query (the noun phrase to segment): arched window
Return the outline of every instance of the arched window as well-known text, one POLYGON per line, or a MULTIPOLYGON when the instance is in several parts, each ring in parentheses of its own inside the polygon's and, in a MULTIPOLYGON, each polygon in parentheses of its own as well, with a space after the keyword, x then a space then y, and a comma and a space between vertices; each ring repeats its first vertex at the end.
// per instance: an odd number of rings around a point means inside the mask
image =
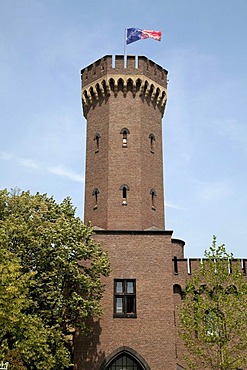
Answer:
POLYGON ((143 370, 143 366, 142 368, 133 358, 126 354, 122 354, 115 359, 110 366, 107 367, 107 370, 143 370))
POLYGON ((127 191, 129 191, 129 186, 126 184, 122 184, 124 185, 121 185, 120 189, 122 192, 122 205, 127 205, 127 191))
POLYGON ((154 152, 154 148, 155 136, 152 132, 149 136, 150 144, 150 150, 153 154, 154 152))
POLYGON ((97 132, 94 137, 95 145, 96 143, 95 148, 95 153, 99 152, 99 147, 100 137, 101 137, 100 133, 97 132))
POLYGON ((122 136, 122 147, 127 147, 128 135, 129 133, 130 135, 130 131, 126 128, 123 128, 120 132, 120 133, 122 136))
POLYGON ((182 290, 180 285, 176 284, 174 284, 173 287, 173 293, 176 294, 180 294, 178 295, 182 296, 182 290))
POLYGON ((219 309, 215 308, 216 309, 210 309, 205 311, 203 328, 207 337, 207 340, 212 343, 212 342, 216 342, 220 340, 225 341, 227 335, 226 328, 226 322, 224 314, 219 309))
POLYGON ((134 350, 128 347, 124 346, 119 348, 110 354, 103 362, 100 367, 100 370, 151 370, 149 366, 142 356, 141 356, 134 350))
POLYGON ((151 197, 151 206, 153 210, 156 210, 155 200, 156 194, 157 196, 155 189, 152 188, 150 191, 151 197))
POLYGON ((94 205, 93 209, 97 209, 98 205, 98 195, 100 192, 98 188, 95 188, 92 193, 92 196, 94 196, 94 205))

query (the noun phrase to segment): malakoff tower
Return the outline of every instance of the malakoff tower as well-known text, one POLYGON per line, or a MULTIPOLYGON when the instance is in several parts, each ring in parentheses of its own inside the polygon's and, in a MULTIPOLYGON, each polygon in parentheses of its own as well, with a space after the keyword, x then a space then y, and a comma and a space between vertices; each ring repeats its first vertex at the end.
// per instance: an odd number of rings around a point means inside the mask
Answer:
POLYGON ((105 291, 102 303, 104 311, 102 319, 91 324, 91 331, 86 338, 78 335, 75 346, 75 365, 78 370, 172 370, 179 369, 178 347, 176 331, 175 303, 176 281, 178 261, 183 259, 184 241, 172 238, 172 231, 165 230, 162 149, 162 121, 167 99, 167 71, 144 56, 127 56, 126 61, 123 56, 115 56, 107 55, 81 70, 83 114, 87 121, 85 201, 85 222, 91 221, 95 228, 95 241, 101 241, 108 252, 112 271, 109 278, 105 279, 105 291))

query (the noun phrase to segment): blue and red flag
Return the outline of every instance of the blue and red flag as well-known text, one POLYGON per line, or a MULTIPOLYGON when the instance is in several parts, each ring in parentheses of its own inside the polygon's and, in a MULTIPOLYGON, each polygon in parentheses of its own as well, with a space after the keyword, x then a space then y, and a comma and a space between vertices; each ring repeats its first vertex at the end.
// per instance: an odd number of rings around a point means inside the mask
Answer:
POLYGON ((136 28, 129 28, 127 29, 126 38, 126 43, 129 44, 133 42, 137 41, 141 39, 152 38, 158 41, 161 41, 161 35, 162 35, 161 31, 148 30, 144 29, 136 28))

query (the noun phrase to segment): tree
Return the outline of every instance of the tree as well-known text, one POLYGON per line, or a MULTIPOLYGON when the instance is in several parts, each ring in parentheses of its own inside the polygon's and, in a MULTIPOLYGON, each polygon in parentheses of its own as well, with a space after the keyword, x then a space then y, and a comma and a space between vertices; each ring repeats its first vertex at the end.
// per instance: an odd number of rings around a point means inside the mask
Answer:
POLYGON ((179 331, 186 348, 186 353, 185 358, 189 369, 234 370, 243 368, 246 364, 247 360, 247 289, 246 278, 242 272, 240 261, 233 260, 233 256, 227 253, 224 245, 216 247, 216 239, 214 236, 212 247, 205 254, 205 259, 203 259, 199 270, 195 273, 187 284, 181 304, 178 308, 180 325, 179 326, 179 331))
POLYGON ((44 362, 53 366, 54 362, 48 346, 48 334, 40 318, 36 316, 32 316, 26 312, 30 305, 30 301, 28 297, 28 290, 32 283, 33 273, 23 273, 19 259, 12 253, 1 247, 0 252, 0 275, 1 279, 0 292, 0 348, 1 358, 4 354, 6 360, 11 361, 11 369, 16 370, 27 369, 24 365, 24 360, 30 359, 35 360, 38 369, 44 368, 44 362))
POLYGON ((68 367, 71 362, 71 349, 69 344, 74 331, 78 328, 84 330, 84 323, 86 319, 100 316, 102 310, 100 300, 104 289, 100 277, 109 275, 109 264, 107 256, 100 245, 95 243, 92 238, 92 228, 83 224, 81 220, 75 216, 75 209, 67 197, 60 205, 45 194, 32 195, 28 192, 8 192, 3 189, 0 193, 0 257, 1 266, 0 270, 1 278, 11 290, 0 290, 0 354, 1 358, 10 356, 16 350, 23 364, 30 369, 59 369, 68 367), (6 334, 3 330, 3 322, 6 318, 9 323, 9 328, 6 334))

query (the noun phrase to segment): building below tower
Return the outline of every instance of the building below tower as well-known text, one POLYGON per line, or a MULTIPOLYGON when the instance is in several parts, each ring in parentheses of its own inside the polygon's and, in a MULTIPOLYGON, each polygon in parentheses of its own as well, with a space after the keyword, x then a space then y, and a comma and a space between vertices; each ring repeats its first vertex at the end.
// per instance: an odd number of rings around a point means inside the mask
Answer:
POLYGON ((95 228, 95 240, 101 242, 108 253, 112 271, 109 278, 104 279, 105 291, 102 301, 104 312, 103 317, 98 321, 89 323, 89 333, 85 337, 78 332, 75 341, 75 369, 80 370, 169 370, 182 369, 182 362, 176 326, 177 322, 175 307, 180 297, 181 286, 188 272, 183 252, 184 242, 171 237, 173 232, 165 229, 164 210, 162 132, 162 120, 167 99, 167 71, 146 57, 120 56, 114 57, 107 55, 82 70, 82 102, 84 115, 87 121, 85 206, 85 222, 91 221, 95 228))

